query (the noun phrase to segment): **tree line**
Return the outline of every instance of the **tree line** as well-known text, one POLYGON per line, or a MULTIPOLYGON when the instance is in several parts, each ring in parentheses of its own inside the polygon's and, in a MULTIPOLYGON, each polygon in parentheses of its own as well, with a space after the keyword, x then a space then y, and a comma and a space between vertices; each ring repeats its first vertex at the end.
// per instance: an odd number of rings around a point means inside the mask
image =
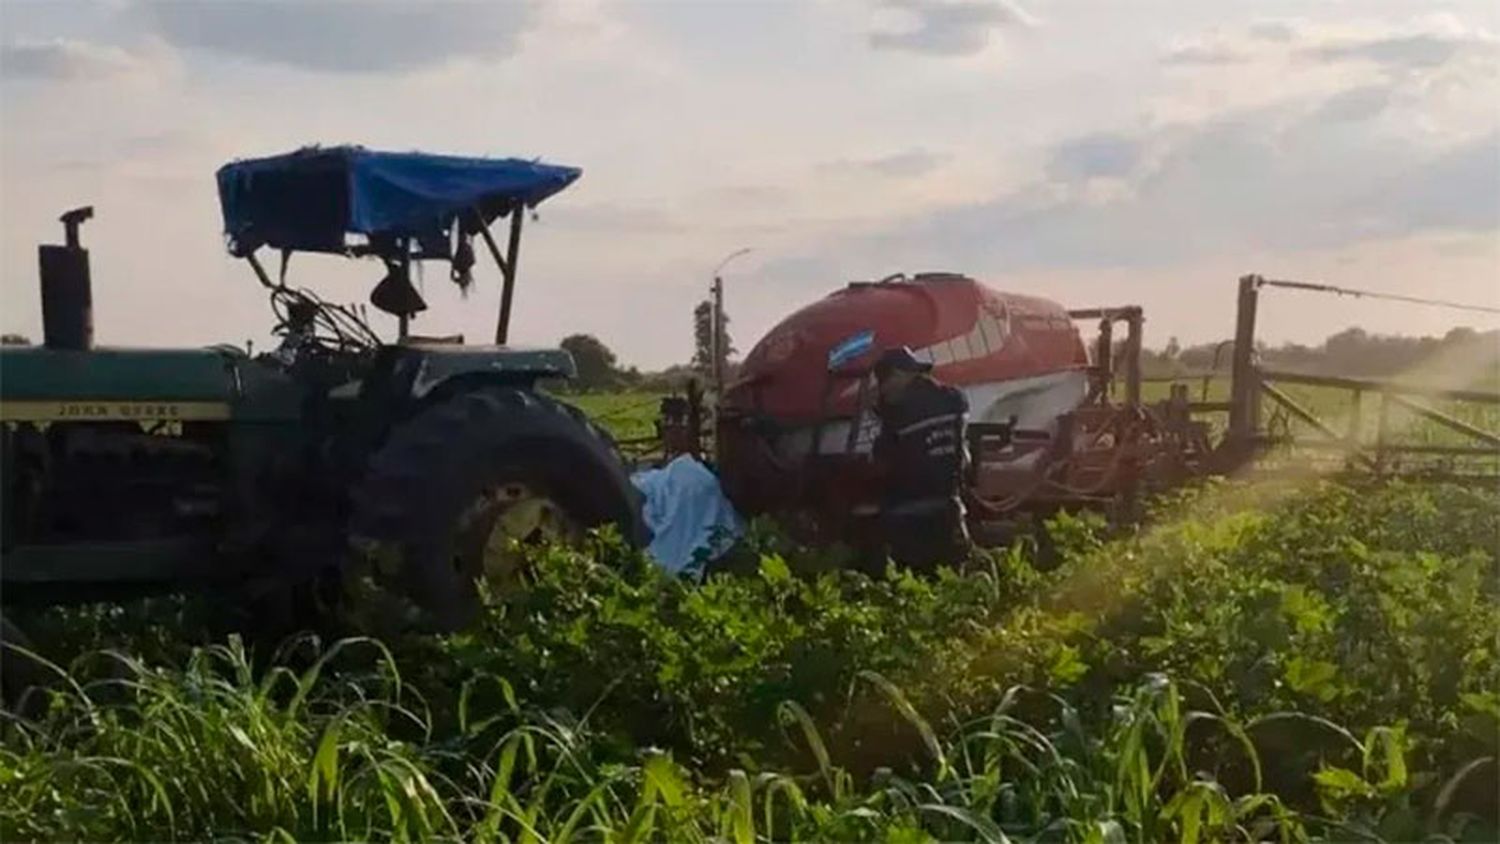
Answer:
MULTIPOLYGON (((579 374, 570 387, 583 390, 634 389, 657 391, 680 390, 688 380, 708 381, 712 371, 712 303, 705 299, 695 307, 693 313, 694 354, 687 364, 675 365, 661 371, 644 373, 634 366, 621 366, 614 351, 594 335, 580 333, 567 336, 560 341, 560 347, 572 355, 579 374)), ((724 319, 726 374, 732 375, 735 365, 733 359, 737 352, 728 328, 730 320, 727 314, 724 319)))
MULTIPOLYGON (((1255 353, 1260 364, 1269 368, 1319 374, 1358 377, 1386 377, 1400 375, 1433 360, 1468 360, 1493 374, 1500 374, 1500 330, 1481 331, 1468 327, 1456 327, 1441 336, 1409 336, 1372 333, 1358 327, 1352 327, 1331 335, 1318 345, 1287 343, 1278 345, 1258 344, 1255 353)), ((1225 341, 1182 347, 1174 336, 1163 349, 1142 351, 1142 369, 1146 375, 1177 375, 1211 371, 1228 372, 1233 356, 1233 341, 1225 341)))
MULTIPOLYGON (((1266 367, 1307 373, 1359 377, 1386 377, 1399 375, 1432 360, 1465 360, 1486 374, 1479 380, 1500 384, 1500 330, 1479 331, 1470 327, 1455 327, 1441 336, 1413 336, 1372 333, 1356 326, 1333 334, 1317 345, 1294 343, 1256 345, 1257 360, 1266 367)), ((559 346, 571 354, 579 373, 571 388, 587 390, 634 389, 666 391, 680 388, 689 379, 707 380, 712 367, 711 303, 703 300, 693 311, 694 353, 689 362, 656 372, 642 372, 638 367, 621 365, 616 354, 594 334, 576 333, 562 339, 559 346)), ((1232 340, 1184 346, 1173 336, 1163 348, 1142 350, 1142 369, 1147 376, 1172 376, 1208 372, 1229 372, 1233 355, 1232 340)), ((29 337, 7 333, 0 337, 0 345, 31 345, 29 337)), ((726 319, 727 356, 738 354, 729 335, 726 319)), ((1124 345, 1117 341, 1115 351, 1118 361, 1124 345)))
MULTIPOLYGON (((1372 333, 1356 326, 1331 335, 1319 344, 1284 343, 1279 345, 1257 344, 1256 356, 1260 364, 1269 368, 1317 374, 1357 377, 1394 377, 1434 360, 1463 360, 1484 373, 1478 381, 1500 384, 1500 330, 1481 331, 1468 327, 1457 327, 1440 336, 1413 336, 1372 333)), ((706 381, 711 370, 711 306, 705 301, 694 310, 694 354, 689 362, 657 372, 642 373, 637 367, 621 367, 614 352, 592 334, 575 334, 563 339, 560 346, 572 354, 579 371, 573 388, 588 390, 620 389, 679 390, 688 379, 706 381)), ((1174 376, 1210 372, 1229 372, 1233 356, 1232 340, 1184 346, 1173 336, 1163 348, 1142 350, 1142 370, 1147 376, 1174 376)), ((1122 362, 1123 342, 1115 343, 1117 366, 1122 362)), ((730 342, 729 355, 737 353, 730 342)))

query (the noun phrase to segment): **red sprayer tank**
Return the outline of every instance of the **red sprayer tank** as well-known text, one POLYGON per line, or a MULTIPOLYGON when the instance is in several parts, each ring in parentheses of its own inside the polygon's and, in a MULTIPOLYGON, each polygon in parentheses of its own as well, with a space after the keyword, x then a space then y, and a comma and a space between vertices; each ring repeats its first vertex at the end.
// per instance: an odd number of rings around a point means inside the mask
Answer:
POLYGON ((934 377, 963 390, 969 399, 971 420, 1000 422, 1014 418, 1018 427, 1043 430, 1084 400, 1088 387, 1088 358, 1081 337, 1065 308, 1049 300, 996 291, 964 275, 928 273, 870 283, 854 283, 788 316, 753 347, 723 398, 718 455, 726 488, 739 506, 751 512, 779 509, 795 499, 814 499, 819 508, 836 503, 827 499, 862 498, 868 491, 868 454, 879 425, 870 411, 875 398, 870 366, 883 350, 906 345, 934 365, 934 377))

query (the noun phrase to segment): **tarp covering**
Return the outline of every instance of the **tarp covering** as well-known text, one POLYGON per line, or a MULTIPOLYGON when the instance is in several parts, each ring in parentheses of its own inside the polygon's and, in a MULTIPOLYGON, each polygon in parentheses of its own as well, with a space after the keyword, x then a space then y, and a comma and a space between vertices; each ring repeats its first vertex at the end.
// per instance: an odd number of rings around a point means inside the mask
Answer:
POLYGON ((636 473, 631 479, 644 497, 643 517, 654 535, 647 552, 664 568, 673 573, 697 573, 705 563, 716 559, 728 550, 743 532, 743 521, 722 491, 717 477, 704 465, 690 456, 682 455, 661 468, 636 473))
POLYGON ((532 207, 568 186, 582 174, 578 168, 514 159, 494 159, 376 151, 354 146, 324 148, 312 147, 282 155, 234 162, 221 167, 216 176, 230 251, 241 256, 263 245, 278 249, 341 253, 350 252, 346 235, 365 235, 378 252, 381 241, 405 237, 424 244, 447 243, 455 218, 478 209, 487 222, 519 206, 532 207))

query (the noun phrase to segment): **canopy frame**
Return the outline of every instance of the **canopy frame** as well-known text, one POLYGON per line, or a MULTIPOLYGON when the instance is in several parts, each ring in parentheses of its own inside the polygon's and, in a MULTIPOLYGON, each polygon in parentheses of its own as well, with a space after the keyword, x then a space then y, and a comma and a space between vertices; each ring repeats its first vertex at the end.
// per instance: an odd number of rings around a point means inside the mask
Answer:
MULTIPOLYGON (((379 256, 408 285, 412 260, 445 260, 455 265, 454 280, 466 288, 472 253, 468 239, 479 234, 502 277, 501 297, 494 343, 507 343, 517 277, 521 233, 526 211, 570 185, 582 173, 578 169, 515 159, 486 159, 370 151, 360 147, 311 148, 284 155, 227 164, 217 173, 230 253, 249 262, 260 284, 272 290, 285 289, 286 261, 291 252, 306 251, 357 257, 379 256), (274 282, 256 254, 262 245, 283 251, 282 277, 274 282), (490 227, 495 221, 510 216, 508 237, 503 250, 490 227), (456 259, 460 252, 466 257, 461 266, 456 259)), ((376 306, 398 317, 400 337, 407 337, 410 317, 420 310, 420 297, 416 308, 402 313, 379 301, 376 306)))

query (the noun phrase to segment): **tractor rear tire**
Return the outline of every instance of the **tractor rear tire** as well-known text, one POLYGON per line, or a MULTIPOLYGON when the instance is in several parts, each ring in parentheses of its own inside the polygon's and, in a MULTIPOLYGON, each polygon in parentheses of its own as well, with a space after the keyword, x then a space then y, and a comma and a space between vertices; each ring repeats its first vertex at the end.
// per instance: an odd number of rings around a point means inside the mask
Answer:
POLYGON ((0 708, 20 714, 27 690, 39 685, 40 677, 37 662, 26 652, 34 652, 32 643, 17 626, 0 614, 0 708))
MULTIPOLYGON (((393 583, 415 613, 409 621, 425 629, 452 631, 469 626, 477 618, 481 603, 477 581, 487 575, 492 539, 506 515, 518 507, 514 497, 525 495, 528 502, 545 501, 549 511, 536 504, 538 514, 556 513, 556 519, 580 530, 613 524, 628 543, 638 544, 644 537, 640 500, 613 440, 575 408, 528 389, 487 385, 456 394, 432 405, 393 429, 383 447, 369 460, 365 476, 352 495, 351 539, 357 557, 367 561, 375 579, 393 583)), ((514 538, 526 542, 536 538, 529 534, 514 538)))

